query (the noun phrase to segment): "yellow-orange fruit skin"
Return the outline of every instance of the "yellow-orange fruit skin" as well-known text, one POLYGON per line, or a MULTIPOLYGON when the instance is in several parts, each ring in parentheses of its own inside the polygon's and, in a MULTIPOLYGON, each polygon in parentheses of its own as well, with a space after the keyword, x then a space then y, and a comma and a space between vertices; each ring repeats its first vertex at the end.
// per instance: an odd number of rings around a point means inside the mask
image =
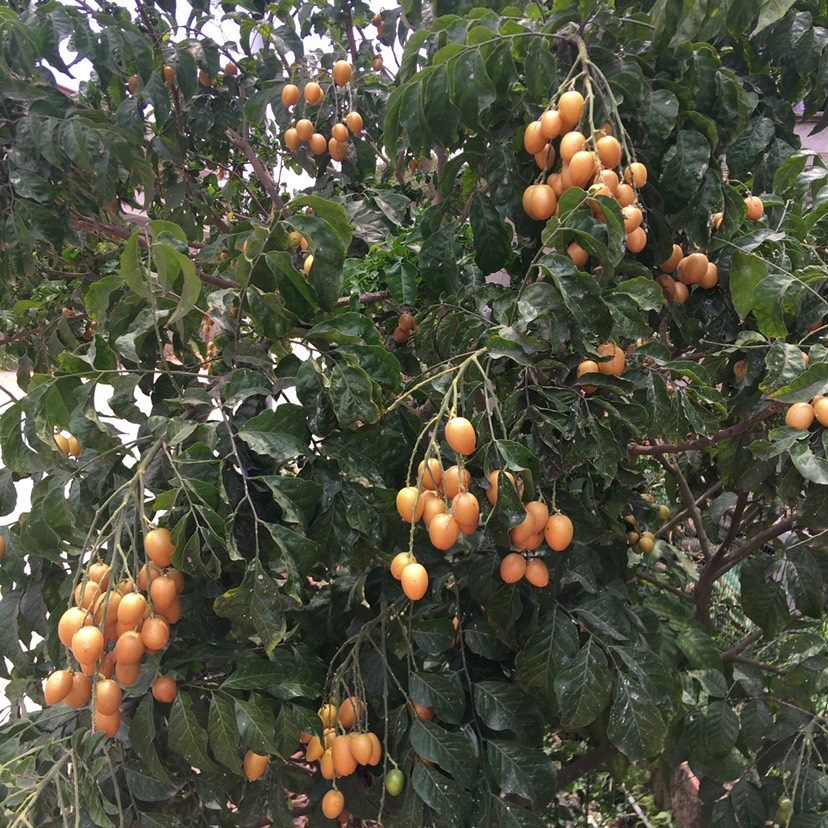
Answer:
POLYGON ((243 763, 244 771, 248 781, 253 782, 259 779, 265 772, 269 763, 269 756, 257 754, 249 749, 244 758, 243 763))
POLYGON ((609 360, 605 359, 598 363, 599 372, 608 375, 618 376, 623 372, 625 365, 625 355, 623 350, 619 347, 611 343, 605 343, 598 347, 597 352, 601 357, 611 357, 609 360))
POLYGON ((366 710, 365 704, 361 701, 355 698, 349 697, 344 700, 339 708, 339 720, 342 726, 346 729, 350 729, 358 721, 364 717, 366 710))
POLYGON ((88 703, 92 695, 92 685, 90 679, 81 672, 76 672, 72 674, 72 687, 64 700, 69 707, 78 708, 83 707, 88 703))
POLYGON ((476 450, 476 436, 474 428, 471 422, 466 417, 453 417, 448 420, 445 427, 445 437, 448 444, 456 453, 463 455, 470 455, 476 450))
POLYGON ((44 688, 44 696, 45 700, 48 705, 53 705, 65 700, 72 689, 73 683, 73 674, 67 670, 59 670, 54 672, 47 678, 44 688))
POLYGON ((814 399, 812 406, 816 418, 819 423, 824 426, 828 426, 828 398, 822 397, 814 399))
POLYGON ((121 724, 121 715, 119 710, 109 715, 101 713, 97 709, 94 714, 94 726, 95 730, 100 730, 105 732, 108 738, 114 738, 121 724))
POLYGON ((59 638, 62 644, 67 648, 71 648, 73 635, 84 626, 85 620, 88 614, 83 610, 76 607, 72 607, 63 613, 59 622, 58 629, 59 638))
POLYGON ((399 491, 396 498, 396 504, 398 512, 404 521, 411 523, 419 521, 422 517, 425 501, 415 486, 408 486, 399 491))
POLYGON ((563 551, 570 545, 574 535, 574 528, 570 519, 565 515, 557 513, 549 517, 545 531, 545 536, 547 543, 553 550, 558 552, 563 551))
POLYGON ((521 580, 525 573, 526 569, 526 562, 522 555, 515 553, 510 553, 501 561, 500 574, 503 581, 508 584, 514 584, 521 580))
POLYGON ((815 416, 814 410, 811 404, 802 402, 791 405, 786 413, 785 423, 789 426, 801 430, 808 429, 813 423, 815 416))
POLYGON ((329 819, 335 819, 343 813, 345 803, 344 796, 340 791, 332 789, 326 792, 322 801, 322 810, 325 817, 329 819))
POLYGON ((382 745, 377 735, 369 731, 368 736, 372 744, 372 753, 369 759, 369 765, 374 766, 378 765, 382 757, 382 745))
POLYGON ((357 769, 357 762, 351 750, 351 742, 347 735, 337 736, 331 749, 335 772, 337 776, 349 776, 357 769))
POLYGON ((661 269, 667 273, 673 273, 684 256, 682 249, 679 245, 675 244, 674 243, 672 252, 669 258, 661 264, 661 269))
POLYGON ((404 568, 401 577, 401 582, 404 592, 409 599, 413 601, 420 600, 425 594, 428 588, 428 576, 424 567, 418 563, 412 563, 404 568))
POLYGON ((175 548, 171 541, 170 531, 165 528, 153 529, 145 535, 144 544, 145 550, 150 560, 160 568, 164 568, 170 566, 171 562, 171 556, 175 548))
POLYGON ((460 491, 464 491, 468 489, 471 483, 471 474, 467 469, 454 465, 445 470, 443 481, 445 495, 448 500, 452 500, 460 491))
POLYGON ((367 734, 356 734, 351 740, 351 751, 358 764, 364 766, 368 765, 373 752, 373 743, 367 734))
POLYGON ((405 567, 412 563, 411 555, 407 552, 400 552, 395 557, 392 562, 390 569, 392 575, 396 580, 400 580, 405 567))
POLYGON ((95 690, 95 710, 105 716, 112 716, 119 710, 122 697, 122 691, 115 681, 108 679, 97 682, 95 690))
POLYGON ((550 579, 548 567, 544 561, 539 558, 534 558, 526 563, 525 577, 528 582, 539 588, 543 588, 547 586, 550 579))
POLYGON ((171 676, 163 675, 155 679, 151 687, 152 695, 158 702, 165 703, 171 703, 175 698, 177 694, 177 683, 171 676))
POLYGON ((78 661, 82 663, 96 663, 103 653, 104 647, 104 640, 102 632, 96 627, 84 627, 74 634, 72 641, 72 650, 73 654, 78 661))
POLYGON ((130 686, 136 683, 140 675, 141 666, 140 662, 128 663, 116 662, 115 667, 115 676, 120 683, 125 686, 130 686))

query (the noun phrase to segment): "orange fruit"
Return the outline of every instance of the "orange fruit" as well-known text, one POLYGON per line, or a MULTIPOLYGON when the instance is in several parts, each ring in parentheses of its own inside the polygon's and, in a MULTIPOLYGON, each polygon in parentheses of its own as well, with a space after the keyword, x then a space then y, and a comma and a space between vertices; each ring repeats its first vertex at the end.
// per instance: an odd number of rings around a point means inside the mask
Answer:
POLYGON ((567 254, 578 269, 584 269, 589 259, 589 254, 580 245, 573 241, 567 248, 567 254))
POLYGON ((553 190, 548 184, 531 184, 524 192, 522 202, 524 210, 529 217, 535 220, 545 221, 549 219, 554 213, 557 203, 557 199, 553 190))
POLYGON ((183 573, 173 568, 168 568, 165 573, 166 576, 174 582, 177 594, 181 594, 184 590, 186 583, 183 573))
POLYGON ((418 480, 422 482, 423 489, 432 490, 436 490, 440 488, 443 476, 443 470, 438 458, 430 458, 420 462, 418 468, 418 480))
POLYGON ((225 64, 224 71, 226 75, 236 76, 238 72, 238 68, 236 64, 232 61, 225 64))
MULTIPOLYGON (((577 377, 580 379, 584 374, 591 373, 600 373, 599 364, 593 360, 584 360, 577 366, 577 377)), ((592 393, 596 390, 596 386, 583 386, 584 391, 587 393, 592 393)))
POLYGON ((57 670, 49 675, 44 686, 44 695, 46 704, 51 705, 57 704, 65 699, 73 688, 73 673, 67 670, 57 670))
POLYGON ((117 664, 137 664, 143 656, 146 648, 143 642, 141 633, 136 631, 127 631, 120 635, 116 643, 115 654, 117 664))
POLYGON ((754 222, 760 220, 764 214, 764 206, 762 200, 756 196, 751 196, 745 199, 745 204, 747 208, 747 219, 754 222))
POLYGON ((549 517, 545 531, 545 537, 548 544, 553 550, 559 552, 565 550, 571 542, 574 535, 574 528, 570 519, 567 516, 557 513, 549 517))
POLYGON ((138 580, 139 587, 143 591, 148 591, 150 583, 152 582, 161 575, 161 569, 151 563, 149 564, 144 564, 139 571, 138 580))
POLYGON ((282 88, 281 97, 283 105, 287 108, 292 106, 299 100, 300 92, 299 88, 295 84, 289 83, 282 88))
POLYGON ((683 260, 684 264, 680 265, 681 269, 679 276, 680 280, 686 284, 698 284, 707 272, 709 261, 706 255, 702 253, 692 253, 683 260))
POLYGON ((719 229, 722 223, 723 219, 723 212, 717 212, 713 214, 712 221, 714 229, 717 230, 719 229))
POLYGON ((625 171, 625 179, 627 183, 633 186, 637 189, 641 189, 647 182, 647 170, 644 164, 636 161, 629 165, 625 171))
POLYGON ((401 579, 403 569, 411 563, 414 562, 409 552, 399 552, 394 558, 391 564, 390 570, 393 577, 397 580, 401 579))
POLYGON ((412 701, 410 706, 412 712, 419 720, 430 721, 435 718, 435 710, 431 707, 421 705, 416 702, 412 701))
POLYGON ((296 124, 295 128, 297 135, 301 141, 309 141, 314 133, 314 127, 313 122, 306 118, 301 118, 296 124))
POLYGON ((439 514, 434 516, 428 528, 430 541, 435 548, 445 551, 452 547, 457 542, 460 532, 460 528, 457 521, 454 517, 447 514, 439 514))
POLYGON ((180 599, 176 596, 171 606, 164 610, 160 610, 156 611, 156 616, 163 618, 171 625, 176 623, 180 620, 182 612, 180 599))
POLYGON ((171 703, 175 698, 177 694, 177 685, 175 680, 169 675, 163 675, 156 678, 151 686, 153 696, 158 702, 165 703, 171 703))
POLYGON ((349 133, 346 125, 342 123, 337 123, 332 128, 331 133, 333 139, 340 143, 345 143, 348 141, 349 133))
POLYGON ((306 755, 306 760, 309 762, 314 762, 321 758, 325 751, 321 741, 318 736, 312 736, 307 746, 306 755))
POLYGON ((551 141, 559 136, 562 130, 562 121, 559 112, 555 110, 547 110, 541 117, 540 121, 541 125, 541 131, 544 138, 551 141))
POLYGON ((615 198, 619 184, 619 177, 615 171, 610 169, 601 169, 596 176, 596 183, 599 183, 606 187, 615 198))
POLYGON ((135 93, 138 87, 139 83, 139 77, 136 75, 131 75, 128 81, 128 88, 130 93, 133 94, 135 93))
POLYGON ((637 197, 635 190, 628 184, 624 183, 620 183, 617 188, 616 197, 621 207, 631 206, 636 201, 637 197))
POLYGON ((164 648, 169 641, 170 631, 168 622, 159 616, 147 619, 144 623, 141 630, 141 638, 147 651, 158 651, 164 648))
POLYGON ((339 722, 345 729, 349 729, 354 726, 354 723, 362 719, 365 715, 366 711, 366 707, 365 703, 358 699, 350 697, 344 700, 339 708, 339 722))
POLYGON ((611 135, 606 135, 598 140, 596 144, 596 148, 601 164, 605 167, 611 169, 619 166, 622 152, 621 145, 617 139, 611 135))
POLYGON ((373 71, 378 72, 382 71, 384 67, 384 62, 382 56, 377 56, 372 63, 372 67, 373 71))
POLYGON ((154 607, 161 611, 170 607, 177 596, 177 591, 175 582, 170 577, 162 576, 152 582, 150 588, 150 594, 152 601, 154 607))
POLYGON ((786 413, 785 421, 788 426, 801 430, 808 429, 814 421, 815 415, 814 408, 808 403, 802 403, 792 404, 786 413))
POLYGON ((680 261, 684 258, 682 249, 679 245, 674 244, 670 257, 666 261, 661 264, 661 269, 667 273, 674 273, 680 261))
POLYGON ((549 512, 547 506, 540 501, 531 501, 526 504, 526 511, 533 517, 535 526, 535 531, 541 530, 547 523, 549 516, 549 512))
POLYGON ((335 83, 339 86, 343 86, 347 84, 351 77, 352 73, 352 67, 346 60, 340 60, 335 62, 332 73, 335 83))
POLYGON ((582 116, 584 104, 584 98, 577 90, 572 90, 563 94, 559 100, 558 105, 558 112, 563 123, 566 128, 572 128, 578 124, 582 116))
POLYGON ((416 323, 413 315, 404 311, 399 317, 398 326, 405 330, 410 331, 414 329, 416 323))
POLYGON ((320 772, 323 778, 327 780, 331 780, 334 778, 335 774, 331 749, 326 749, 323 754, 320 760, 320 772))
POLYGON ((92 677, 96 675, 97 671, 97 662, 79 662, 79 664, 81 671, 85 676, 92 677))
POLYGON ((335 739, 331 749, 334 769, 337 776, 349 776, 357 769, 357 760, 355 759, 351 750, 351 741, 347 735, 339 735, 335 739))
POLYGON ((689 291, 687 286, 681 282, 675 282, 672 297, 673 301, 678 304, 684 304, 689 297, 689 291))
POLYGON ((321 721, 324 728, 328 728, 332 727, 336 724, 338 713, 337 705, 328 703, 322 706, 318 712, 321 721))
POLYGON ((426 527, 429 527, 434 517, 439 514, 445 514, 447 511, 447 503, 435 492, 427 492, 424 507, 422 520, 426 527))
POLYGON ((207 87, 212 87, 212 80, 210 76, 204 70, 200 70, 198 76, 199 82, 202 86, 207 87))
POLYGON ((419 521, 422 517, 425 501, 420 495, 417 488, 412 486, 406 486, 397 493, 396 500, 396 507, 402 519, 409 523, 419 521))
POLYGON ((115 714, 119 710, 122 698, 122 693, 121 689, 116 682, 110 679, 107 679, 97 682, 95 689, 95 710, 105 716, 110 716, 115 714))
POLYGON ((311 105, 315 105, 321 101, 324 95, 322 88, 318 83, 312 81, 306 84, 303 91, 304 97, 307 103, 311 105))
POLYGON ((85 583, 79 583, 75 590, 74 595, 76 605, 80 608, 89 609, 99 595, 101 591, 99 584, 88 579, 85 583))
POLYGON ((524 543, 529 541, 536 531, 534 518, 532 514, 527 511, 523 521, 510 529, 509 534, 513 544, 517 549, 522 549, 524 543))
POLYGON ((490 473, 487 478, 490 485, 486 492, 486 497, 492 505, 496 505, 500 481, 500 476, 505 475, 512 485, 516 487, 516 481, 514 476, 508 471, 503 471, 497 470, 490 473))
POLYGON ((140 662, 130 663, 129 664, 116 661, 115 668, 115 676, 120 683, 125 686, 130 686, 136 683, 139 677, 141 668, 140 662))
POLYGON ((157 566, 162 568, 170 566, 171 562, 171 556, 175 548, 171 541, 170 531, 165 528, 153 529, 145 535, 144 544, 145 552, 152 562, 157 566))
POLYGON ((61 642, 66 648, 71 648, 74 634, 84 626, 87 614, 84 610, 76 607, 72 607, 64 612, 60 619, 58 627, 58 634, 61 642))
POLYGON ((373 742, 367 734, 355 734, 351 740, 351 751, 358 764, 364 766, 369 764, 373 751, 373 742))
POLYGON ((744 380, 746 376, 747 370, 747 361, 744 359, 742 359, 733 364, 732 370, 736 378, 740 380, 744 380))
POLYGON ((452 417, 447 422, 445 428, 445 439, 449 446, 457 453, 463 455, 470 455, 475 451, 476 445, 476 436, 474 428, 471 422, 466 417, 452 417))
POLYGON ((164 77, 165 81, 168 86, 172 87, 174 84, 174 71, 172 67, 168 65, 163 66, 164 77))
POLYGON ((824 426, 828 426, 828 398, 824 397, 814 398, 812 406, 817 421, 824 426))
POLYGON ((147 607, 147 602, 145 597, 139 593, 130 593, 122 598, 117 610, 117 619, 120 623, 128 625, 134 625, 142 618, 147 607))
MULTIPOLYGON (((329 819, 335 819, 343 812, 345 803, 344 796, 340 791, 333 789, 326 792, 322 801, 322 810, 325 817, 329 819)), ((343 776, 348 774, 339 774, 343 776)))
POLYGON ((623 372, 625 365, 625 355, 623 350, 612 343, 605 343, 597 348, 598 355, 602 357, 611 357, 611 359, 598 362, 598 366, 600 373, 609 375, 618 376, 623 372))
POLYGON ((514 552, 509 554, 501 561, 500 574, 503 581, 508 584, 512 584, 516 583, 522 579, 526 570, 526 562, 521 554, 514 552))
POLYGON ((309 141, 309 146, 312 152, 317 155, 321 155, 325 153, 328 146, 328 142, 324 135, 318 133, 313 133, 309 141))
POLYGON ((443 480, 446 499, 452 500, 459 492, 468 490, 471 483, 471 474, 467 469, 454 465, 445 470, 443 480))
POLYGON ((719 280, 718 272, 718 268, 716 264, 711 261, 704 276, 700 279, 699 284, 702 289, 711 289, 717 285, 719 280))
POLYGON ((411 563, 403 569, 401 576, 401 582, 404 593, 410 600, 415 601, 420 600, 426 593, 428 586, 428 576, 424 567, 418 563, 411 563))
POLYGON ((541 121, 533 121, 526 128, 523 139, 524 147, 527 153, 533 156, 542 151, 547 142, 543 134, 541 121))
POLYGON ((59 450, 64 454, 68 456, 69 454, 69 444, 68 440, 64 435, 60 433, 56 433, 54 436, 54 440, 59 450))
POLYGON ((463 534, 472 534, 478 527, 480 511, 478 500, 471 492, 463 492, 457 494, 452 501, 452 515, 454 518, 463 534))
POLYGON ((94 712, 94 729, 104 731, 108 738, 114 738, 121 724, 121 712, 116 710, 113 714, 109 715, 104 714, 97 710, 94 712))
POLYGON ((92 685, 90 679, 86 676, 79 672, 72 673, 72 686, 69 692, 64 699, 67 705, 74 708, 79 708, 85 706, 91 698, 92 694, 92 685))
POLYGON ((382 745, 377 735, 371 731, 367 734, 372 744, 372 753, 369 759, 369 765, 374 766, 378 765, 382 756, 382 745))
POLYGON ((576 154, 584 149, 586 138, 581 132, 575 131, 565 133, 561 141, 559 150, 562 163, 568 165, 576 154))
POLYGON ((641 225, 643 220, 643 212, 637 205, 630 205, 622 210, 622 215, 626 232, 631 233, 641 225))
POLYGON ((539 153, 534 156, 536 164, 540 170, 549 170, 554 164, 556 155, 554 147, 551 144, 547 143, 539 153))
POLYGON ((525 572, 526 581, 539 588, 543 588, 547 586, 550 579, 548 567, 542 559, 538 558, 533 558, 526 563, 525 572))
POLYGON ((244 771, 247 778, 250 782, 258 780, 265 772, 269 763, 269 756, 257 754, 249 749, 245 755, 243 762, 244 771))
POLYGON ((361 116, 358 112, 352 111, 346 116, 345 121, 346 124, 353 134, 357 134, 361 133, 363 129, 363 120, 361 116))
POLYGON ((100 562, 96 562, 89 566, 87 572, 87 576, 89 580, 99 584, 101 588, 105 590, 109 585, 111 570, 107 564, 100 562))
POLYGON ((595 157, 593 153, 584 149, 574 154, 569 164, 570 177, 574 186, 579 187, 583 187, 591 182, 595 174, 595 157))
POLYGON ((290 127, 284 132, 284 138, 285 146, 291 151, 295 151, 299 146, 301 142, 296 128, 290 127))
POLYGON ((410 338, 410 331, 405 330, 398 326, 393 333, 393 337, 395 341, 399 344, 403 344, 407 342, 410 338))
POLYGON ((75 658, 82 663, 95 663, 102 656, 104 648, 104 639, 101 630, 93 626, 85 627, 76 632, 72 639, 72 651, 75 658))
POLYGON ((304 262, 303 267, 303 271, 306 276, 310 274, 313 265, 314 259, 314 255, 308 255, 304 262))
POLYGON ((646 245, 647 239, 647 235, 645 231, 642 227, 636 227, 632 232, 628 233, 626 244, 628 251, 634 254, 636 254, 642 251, 646 245))

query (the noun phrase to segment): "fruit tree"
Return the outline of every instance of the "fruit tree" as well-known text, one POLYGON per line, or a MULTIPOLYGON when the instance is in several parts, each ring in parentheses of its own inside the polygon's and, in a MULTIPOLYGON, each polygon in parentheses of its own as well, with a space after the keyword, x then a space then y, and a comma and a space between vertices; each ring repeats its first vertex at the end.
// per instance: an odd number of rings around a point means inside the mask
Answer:
POLYGON ((0 10, 0 345, 20 390, 6 393, 0 417, 0 510, 7 518, 0 547, 0 663, 8 704, 0 720, 0 824, 11 826, 501 826, 582 825, 600 772, 608 804, 627 808, 627 791, 666 790, 677 768, 694 778, 691 825, 825 827, 828 808, 828 658, 825 583, 828 567, 828 169, 793 132, 802 112, 820 130, 828 124, 828 7, 816 0, 506 2, 461 0, 223 2, 10 0, 0 10))

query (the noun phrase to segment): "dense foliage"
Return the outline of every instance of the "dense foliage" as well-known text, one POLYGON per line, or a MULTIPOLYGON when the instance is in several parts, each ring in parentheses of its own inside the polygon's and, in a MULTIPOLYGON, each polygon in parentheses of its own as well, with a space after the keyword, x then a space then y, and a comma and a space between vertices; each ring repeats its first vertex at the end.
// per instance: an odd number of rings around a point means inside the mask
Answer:
MULTIPOLYGON (((6 825, 288 825, 300 811, 312 826, 340 806, 333 785, 355 822, 379 819, 384 827, 565 825, 577 810, 578 779, 596 766, 622 781, 688 763, 699 785, 703 825, 825 827, 828 808, 828 413, 819 405, 788 409, 828 392, 828 172, 819 158, 800 150, 794 105, 817 117, 828 97, 828 9, 824 0, 491 2, 406 0, 378 16, 362 1, 196 4, 185 21, 173 0, 138 0, 134 9, 104 3, 10 0, 0 8, 0 313, 3 353, 15 365, 23 397, 6 404, 0 417, 0 507, 10 515, 17 483, 32 481, 31 506, 1 534, 8 545, 0 567, 0 671, 9 679, 10 714, 0 728, 0 822, 6 825), (525 149, 526 129, 564 93, 586 96, 580 127, 588 146, 608 132, 623 140, 621 171, 635 160, 646 167, 640 232, 612 187, 561 188, 560 142, 536 161, 525 149), (396 508, 397 491, 411 485, 422 498, 416 467, 427 456, 468 470, 481 519, 444 552, 424 525, 405 522, 396 508), (75 601, 119 646, 114 656, 79 660, 96 677, 93 715, 81 671, 75 708, 53 672, 80 668, 63 643, 59 623, 75 601), (561 512, 574 526, 571 545, 533 524, 550 583, 500 575, 531 501, 561 512), (368 752, 356 773, 330 778, 321 705, 355 698, 339 726, 380 737, 383 758, 368 752), (559 188, 547 222, 529 218, 523 194, 547 163, 559 188), (686 255, 703 252, 718 280, 675 279, 659 270, 675 245, 686 255), (388 568, 398 553, 413 553, 429 579, 422 598, 411 602, 388 568), (444 440, 448 417, 465 416, 475 426, 476 450, 459 456, 444 440), (70 96, 54 82, 87 60, 92 76, 70 96), (310 174, 313 186, 290 195, 279 179, 285 170, 310 174), (348 61, 349 79, 333 83, 334 61, 348 61)), ((65 641, 75 654, 100 654, 94 631, 65 641)))

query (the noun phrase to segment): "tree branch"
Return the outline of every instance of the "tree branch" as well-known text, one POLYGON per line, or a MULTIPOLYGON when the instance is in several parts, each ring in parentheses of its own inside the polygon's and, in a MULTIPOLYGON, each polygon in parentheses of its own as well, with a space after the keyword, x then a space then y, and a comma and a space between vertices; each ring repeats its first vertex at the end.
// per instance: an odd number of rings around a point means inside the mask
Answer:
POLYGON ((767 663, 737 655, 730 658, 731 662, 739 663, 755 667, 762 670, 773 673, 773 674, 782 676, 786 675, 786 671, 780 668, 774 666, 767 663))
POLYGON ((592 749, 581 757, 558 771, 557 776, 558 787, 561 788, 575 781, 587 773, 603 764, 617 753, 617 749, 612 745, 608 743, 592 749))
POLYGON ((677 462, 657 454, 656 459, 674 478, 680 491, 684 503, 689 513, 697 534, 705 560, 711 560, 712 552, 710 542, 703 524, 703 520, 694 495, 677 462))
POLYGON ((229 127, 224 132, 235 146, 244 154, 262 185, 270 197, 276 210, 283 211, 286 206, 280 195, 275 182, 269 171, 260 160, 248 139, 229 127))
POLYGON ((780 411, 784 406, 780 403, 772 403, 767 407, 737 424, 721 430, 709 437, 702 437, 676 444, 663 443, 642 445, 638 444, 629 444, 628 449, 628 457, 631 463, 639 455, 649 455, 678 454, 696 450, 702 450, 710 446, 744 433, 780 411))
POLYGON ((358 51, 354 35, 353 20, 350 8, 346 8, 344 12, 345 30, 351 57, 355 69, 358 62, 358 51))
POLYGON ((721 654, 722 661, 726 663, 731 661, 737 657, 752 644, 761 638, 764 634, 763 629, 758 629, 749 635, 744 639, 733 647, 721 654))
MULTIPOLYGON (((712 580, 717 580, 741 561, 770 541, 794 527, 799 517, 798 513, 792 512, 791 514, 775 523, 771 526, 760 532, 744 544, 736 549, 733 554, 725 558, 721 565, 715 570, 712 580)), ((705 572, 713 567, 709 567, 704 570, 705 572)))
MULTIPOLYGON (((665 535, 678 524, 685 520, 689 514, 688 509, 684 509, 661 527, 655 533, 655 537, 661 537, 665 535)), ((695 500, 696 506, 700 505, 717 493, 723 486, 721 481, 713 485, 695 500)))
POLYGON ((692 597, 688 593, 681 589, 665 582, 653 576, 646 572, 640 572, 635 575, 628 582, 629 584, 640 583, 646 585, 652 585, 686 600, 692 601, 692 597))
MULTIPOLYGON (((389 291, 379 291, 361 294, 358 298, 360 303, 365 305, 377 303, 382 301, 390 296, 389 291)), ((351 296, 345 296, 337 300, 336 307, 346 307, 350 304, 351 296)))

